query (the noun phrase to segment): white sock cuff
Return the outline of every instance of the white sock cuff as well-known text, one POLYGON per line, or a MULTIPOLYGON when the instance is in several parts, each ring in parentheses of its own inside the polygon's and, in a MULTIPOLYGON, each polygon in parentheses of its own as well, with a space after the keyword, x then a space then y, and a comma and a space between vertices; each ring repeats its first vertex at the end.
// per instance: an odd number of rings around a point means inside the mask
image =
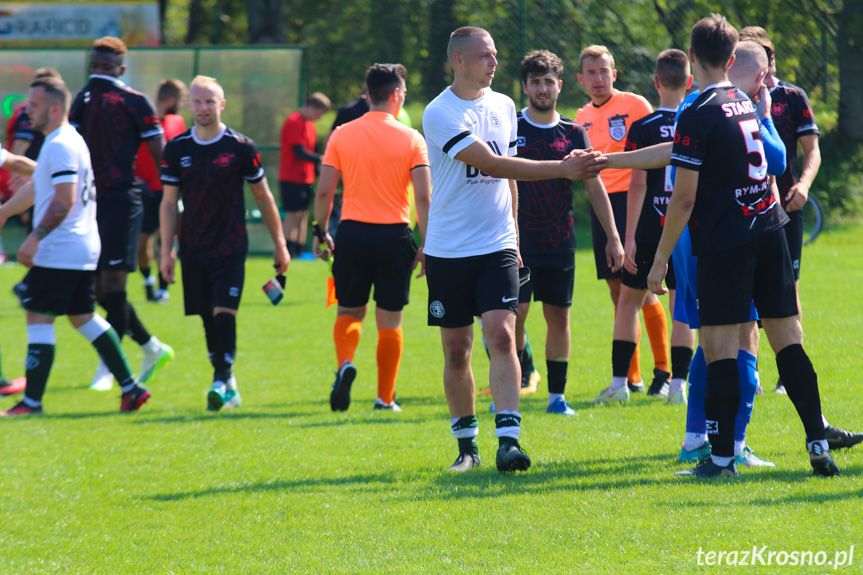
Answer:
POLYGON ((31 344, 56 345, 56 336, 53 323, 51 324, 32 324, 27 326, 28 343, 31 344))
POLYGON ((94 314, 93 319, 76 329, 87 341, 91 343, 111 328, 110 324, 98 314, 94 314))

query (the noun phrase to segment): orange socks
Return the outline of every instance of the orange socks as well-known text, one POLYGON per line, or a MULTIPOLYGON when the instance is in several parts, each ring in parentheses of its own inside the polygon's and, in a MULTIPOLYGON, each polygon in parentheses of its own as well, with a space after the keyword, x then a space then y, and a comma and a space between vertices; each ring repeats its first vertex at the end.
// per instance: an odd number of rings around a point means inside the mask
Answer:
POLYGON ((638 335, 635 348, 627 377, 629 382, 636 383, 642 382, 642 378, 640 370, 640 355, 639 357, 640 349, 641 327, 639 320, 638 325, 638 335))
POLYGON ((388 404, 394 402, 395 387, 399 369, 403 346, 403 332, 401 328, 379 330, 378 335, 377 357, 378 373, 378 396, 383 402, 388 404))
POLYGON ((653 304, 647 305, 642 308, 643 315, 654 358, 655 368, 670 373, 670 353, 667 320, 664 309, 661 303, 657 301, 653 304))
POLYGON ((334 340, 337 358, 337 367, 341 367, 345 360, 353 360, 356 349, 358 345, 362 328, 362 322, 353 316, 347 315, 341 315, 336 318, 333 333, 334 340))

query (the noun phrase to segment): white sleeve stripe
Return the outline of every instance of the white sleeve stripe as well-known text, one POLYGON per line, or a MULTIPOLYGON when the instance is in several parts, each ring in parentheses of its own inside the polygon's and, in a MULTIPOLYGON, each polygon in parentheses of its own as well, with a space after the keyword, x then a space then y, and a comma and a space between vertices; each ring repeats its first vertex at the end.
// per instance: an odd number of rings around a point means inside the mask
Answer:
POLYGON ((166 175, 162 175, 160 180, 174 182, 179 182, 180 180, 179 178, 171 176, 166 175))
POLYGON ((156 129, 141 133, 141 138, 146 139, 156 135, 162 134, 163 132, 164 131, 160 128, 156 129))
POLYGON ((51 178, 52 185, 64 183, 78 183, 78 174, 76 173, 75 174, 71 174, 59 175, 51 178))
POLYGON ((5 148, 0 147, 0 166, 2 166, 6 161, 8 157, 8 153, 5 148))
POLYGON ((264 172, 263 168, 259 168, 258 172, 255 175, 251 176, 245 177, 245 179, 250 181, 262 178, 264 174, 264 172))
POLYGON ((695 165, 701 165, 704 161, 693 158, 683 156, 673 155, 671 160, 675 160, 695 165))

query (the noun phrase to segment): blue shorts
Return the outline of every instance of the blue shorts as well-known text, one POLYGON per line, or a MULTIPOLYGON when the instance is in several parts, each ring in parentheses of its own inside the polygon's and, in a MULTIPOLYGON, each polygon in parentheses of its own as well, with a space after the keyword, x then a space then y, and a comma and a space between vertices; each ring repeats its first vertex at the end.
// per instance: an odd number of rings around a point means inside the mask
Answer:
MULTIPOLYGON (((683 232, 672 254, 674 270, 677 287, 675 295, 675 303, 673 320, 686 324, 692 329, 700 329, 700 325, 696 295, 696 282, 697 257, 692 255, 692 245, 688 226, 683 232)), ((751 305, 749 321, 757 321, 759 318, 753 301, 751 305)))

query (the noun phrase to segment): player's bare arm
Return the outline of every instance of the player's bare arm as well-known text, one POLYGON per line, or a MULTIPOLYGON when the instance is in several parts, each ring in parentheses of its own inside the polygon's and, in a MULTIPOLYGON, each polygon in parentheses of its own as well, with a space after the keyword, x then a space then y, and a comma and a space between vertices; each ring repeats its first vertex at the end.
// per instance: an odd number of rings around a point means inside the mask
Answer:
POLYGON ((284 274, 287 270, 290 262, 290 258, 283 233, 279 212, 274 199, 270 191, 266 178, 249 185, 262 216, 262 220, 269 232, 274 245, 274 261, 277 274, 284 274))
POLYGON ((584 181, 589 200, 608 239, 606 247, 606 264, 614 271, 618 270, 623 266, 624 250, 616 226, 608 194, 600 178, 594 177, 584 181))
POLYGON ((658 295, 663 295, 668 291, 663 285, 668 266, 668 261, 674 248, 690 218, 695 202, 699 176, 698 172, 679 167, 677 170, 674 188, 667 210, 661 238, 658 245, 653 265, 648 276, 648 289, 658 295))
POLYGON ((601 152, 587 151, 576 155, 572 154, 562 161, 537 161, 505 156, 499 156, 493 153, 487 145, 479 142, 475 142, 457 154, 456 159, 470 165, 495 178, 505 178, 524 181, 533 181, 557 178, 565 178, 573 180, 580 180, 596 176, 605 166, 605 157, 601 152))
POLYGON ((651 146, 631 151, 610 153, 606 154, 607 162, 607 168, 612 169, 636 169, 645 170, 664 167, 670 165, 672 146, 672 141, 651 146))
POLYGON ((75 200, 77 188, 77 183, 71 183, 54 184, 54 197, 50 203, 42 219, 29 235, 18 251, 17 261, 27 267, 32 267, 34 258, 38 250, 39 242, 60 225, 66 218, 75 200))
POLYGON ((161 246, 160 271, 165 279, 169 284, 175 283, 175 258, 172 249, 176 227, 179 218, 178 209, 178 203, 180 191, 178 186, 168 185, 163 185, 163 197, 160 207, 160 232, 161 246))
POLYGON ((511 196, 512 214, 516 235, 516 242, 517 248, 516 253, 518 265, 519 268, 524 267, 520 252, 520 240, 518 224, 518 195, 517 180, 509 180, 509 185, 511 196))
POLYGON ((320 176, 316 191, 314 206, 314 216, 327 244, 324 250, 318 241, 313 242, 313 253, 316 257, 326 261, 330 259, 334 246, 334 242, 328 231, 328 227, 333 205, 335 190, 340 177, 340 172, 332 166, 322 164, 320 176))
POLYGON ((789 191, 785 199, 788 203, 787 210, 792 211, 800 210, 803 206, 808 201, 809 189, 817 174, 821 164, 821 157, 818 139, 818 135, 814 134, 809 134, 800 137, 799 141, 803 149, 803 163, 802 172, 798 181, 789 191))
POLYGON ((636 249, 636 244, 635 235, 647 190, 647 171, 633 168, 631 176, 631 181, 629 189, 627 193, 627 221, 625 233, 624 249, 625 255, 624 262, 624 266, 628 272, 634 275, 637 273, 637 266, 635 261, 636 249))
POLYGON ((16 192, 14 196, 0 206, 0 230, 3 227, 8 219, 25 211, 34 205, 34 185, 31 179, 26 183, 16 192))
POLYGON ((22 155, 8 152, 4 152, 5 160, 2 164, 2 167, 13 173, 27 176, 31 176, 36 166, 36 162, 22 155))
POLYGON ((431 174, 429 166, 419 166, 411 170, 411 178, 413 186, 415 207, 419 229, 421 237, 421 244, 418 249, 413 269, 415 270, 419 264, 420 270, 417 278, 425 276, 425 268, 424 245, 431 199, 431 174))
POLYGON ((155 166, 160 166, 162 161, 162 155, 166 142, 163 134, 160 134, 158 138, 146 140, 147 148, 153 159, 155 166))

